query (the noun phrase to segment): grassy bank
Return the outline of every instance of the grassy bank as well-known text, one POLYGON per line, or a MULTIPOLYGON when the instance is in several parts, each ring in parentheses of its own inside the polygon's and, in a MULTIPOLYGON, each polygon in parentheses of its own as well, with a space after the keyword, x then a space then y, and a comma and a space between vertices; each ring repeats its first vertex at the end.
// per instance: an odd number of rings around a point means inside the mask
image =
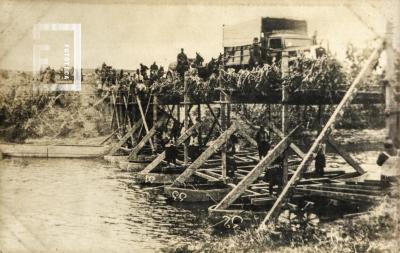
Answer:
POLYGON ((399 252, 398 235, 399 222, 398 217, 398 202, 393 199, 384 199, 380 204, 374 207, 367 213, 354 217, 341 219, 331 223, 325 223, 314 226, 308 226, 300 228, 278 221, 276 225, 263 232, 259 232, 252 230, 234 232, 234 234, 224 238, 211 237, 196 245, 187 243, 171 245, 160 250, 160 252, 167 253, 190 252, 194 253, 201 252, 286 252, 290 253, 299 252, 319 252, 323 253, 334 252, 399 252))
POLYGON ((92 105, 96 99, 93 95, 95 90, 94 84, 82 84, 86 87, 86 92, 56 92, 46 93, 33 90, 32 81, 32 77, 30 73, 11 71, 1 71, 0 78, 0 137, 3 141, 14 142, 23 142, 29 138, 34 139, 46 138, 50 140, 55 139, 78 139, 97 137, 110 132, 107 114, 106 114, 101 106, 94 108, 92 105))

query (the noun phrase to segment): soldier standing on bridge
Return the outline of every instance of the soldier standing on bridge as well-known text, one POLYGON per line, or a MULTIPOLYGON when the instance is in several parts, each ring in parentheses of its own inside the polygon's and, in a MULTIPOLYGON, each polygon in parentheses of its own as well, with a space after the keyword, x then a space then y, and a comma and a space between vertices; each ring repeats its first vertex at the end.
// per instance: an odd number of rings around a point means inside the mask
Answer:
POLYGON ((160 79, 164 76, 165 72, 163 66, 160 66, 160 67, 157 73, 158 79, 160 79))
POLYGON ((253 68, 258 66, 262 64, 261 50, 258 39, 256 36, 253 40, 253 44, 251 49, 250 50, 250 57, 249 64, 250 68, 253 68))
POLYGON ((319 177, 323 177, 324 173, 324 170, 326 166, 325 149, 324 151, 325 147, 322 145, 320 145, 319 149, 315 158, 315 172, 319 177))
POLYGON ((157 81, 158 75, 158 69, 159 69, 156 63, 157 62, 153 62, 153 63, 150 67, 150 79, 153 83, 156 79, 157 81))
POLYGON ((265 156, 266 156, 270 148, 270 139, 269 134, 265 131, 264 126, 260 126, 260 128, 257 133, 255 139, 257 143, 259 156, 260 160, 265 156))
POLYGON ((264 180, 269 183, 269 195, 273 195, 274 186, 278 186, 278 194, 281 190, 283 185, 283 167, 284 155, 280 155, 274 162, 270 168, 267 168, 265 175, 264 180))
POLYGON ((181 53, 178 54, 177 59, 177 68, 176 66, 177 71, 182 78, 183 78, 185 71, 186 71, 190 68, 189 67, 188 59, 185 53, 183 48, 181 48, 181 53))
POLYGON ((144 80, 147 80, 148 78, 147 74, 147 70, 149 69, 145 64, 144 66, 141 62, 140 65, 140 72, 144 80))
POLYGON ((238 139, 236 135, 234 134, 232 134, 230 138, 229 138, 227 150, 227 176, 231 178, 233 178, 235 177, 235 173, 237 169, 236 162, 234 156, 236 153, 236 146, 238 143, 238 139))

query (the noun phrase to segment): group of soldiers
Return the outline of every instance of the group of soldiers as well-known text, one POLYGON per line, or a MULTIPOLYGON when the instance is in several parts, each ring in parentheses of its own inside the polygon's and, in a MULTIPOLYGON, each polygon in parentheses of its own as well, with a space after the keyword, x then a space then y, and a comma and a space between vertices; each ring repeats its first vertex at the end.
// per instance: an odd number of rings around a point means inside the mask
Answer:
POLYGON ((94 72, 100 76, 101 88, 108 87, 118 84, 128 85, 134 82, 139 83, 145 83, 149 82, 151 85, 155 81, 160 79, 164 76, 165 72, 163 66, 158 66, 154 61, 150 68, 140 62, 140 67, 136 69, 133 73, 125 71, 121 69, 118 74, 116 69, 112 68, 112 66, 109 66, 105 63, 103 63, 101 69, 96 69, 94 72), (148 74, 148 70, 150 70, 150 75, 148 74))

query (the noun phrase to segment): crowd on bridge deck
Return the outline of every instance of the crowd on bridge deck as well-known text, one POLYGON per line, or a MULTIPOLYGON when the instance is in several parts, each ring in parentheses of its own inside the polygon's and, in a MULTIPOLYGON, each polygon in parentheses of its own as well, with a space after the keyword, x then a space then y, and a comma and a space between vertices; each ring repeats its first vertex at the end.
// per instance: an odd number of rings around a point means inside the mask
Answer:
MULTIPOLYGON (((105 63, 103 63, 100 69, 96 69, 95 72, 99 77, 98 84, 98 89, 106 90, 118 86, 119 90, 125 88, 129 90, 134 87, 137 93, 138 92, 149 89, 156 81, 166 81, 166 72, 163 66, 159 65, 154 61, 149 67, 141 62, 140 65, 135 71, 125 71, 122 69, 118 71, 105 63)), ((171 64, 168 70, 172 72, 176 71, 177 75, 176 78, 182 79, 185 72, 191 69, 198 69, 202 68, 197 74, 204 79, 208 78, 211 74, 216 72, 223 58, 222 54, 216 59, 212 58, 210 62, 203 66, 204 59, 197 51, 195 58, 188 58, 183 48, 177 56, 176 65, 171 64)))

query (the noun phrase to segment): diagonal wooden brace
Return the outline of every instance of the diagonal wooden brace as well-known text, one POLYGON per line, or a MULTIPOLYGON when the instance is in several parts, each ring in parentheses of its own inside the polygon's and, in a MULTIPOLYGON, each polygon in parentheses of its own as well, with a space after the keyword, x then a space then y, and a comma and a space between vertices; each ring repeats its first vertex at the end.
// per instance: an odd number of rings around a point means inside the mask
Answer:
POLYGON ((244 128, 242 124, 238 123, 238 127, 239 129, 238 134, 245 138, 251 145, 252 143, 252 145, 257 147, 257 143, 256 140, 255 140, 248 134, 247 133, 244 129, 244 128))
POLYGON ((203 165, 207 160, 209 158, 226 142, 233 133, 237 131, 238 127, 236 122, 234 122, 231 126, 218 137, 212 144, 212 145, 207 148, 189 167, 174 181, 173 186, 176 186, 183 185, 187 179, 191 177, 195 171, 203 165))
POLYGON ((284 138, 264 157, 233 189, 222 199, 220 203, 218 203, 215 209, 225 209, 229 207, 234 201, 242 195, 253 182, 257 180, 267 167, 286 150, 289 144, 289 139, 292 134, 299 128, 297 126, 289 135, 284 138))
POLYGON ((327 139, 327 143, 349 164, 351 166, 361 175, 365 173, 365 170, 347 153, 341 148, 340 147, 331 137, 328 137, 327 139))
MULTIPOLYGON (((139 174, 144 174, 149 173, 161 163, 165 158, 165 151, 162 152, 162 153, 158 155, 156 159, 154 159, 151 163, 147 165, 145 169, 140 172, 139 174)), ((186 140, 191 136, 195 129, 198 129, 201 124, 198 122, 193 125, 178 138, 175 144, 177 146, 181 145, 186 140)))
POLYGON ((131 161, 137 158, 137 156, 140 151, 145 145, 146 143, 150 141, 152 137, 156 134, 157 129, 165 122, 166 118, 165 116, 158 121, 156 125, 151 128, 151 129, 142 139, 132 150, 128 157, 128 160, 131 161))
POLYGON ((121 146, 125 144, 127 140, 131 137, 134 132, 138 130, 142 123, 142 119, 140 119, 134 124, 132 128, 130 128, 127 132, 121 139, 121 140, 112 147, 109 153, 109 155, 114 155, 121 146))

